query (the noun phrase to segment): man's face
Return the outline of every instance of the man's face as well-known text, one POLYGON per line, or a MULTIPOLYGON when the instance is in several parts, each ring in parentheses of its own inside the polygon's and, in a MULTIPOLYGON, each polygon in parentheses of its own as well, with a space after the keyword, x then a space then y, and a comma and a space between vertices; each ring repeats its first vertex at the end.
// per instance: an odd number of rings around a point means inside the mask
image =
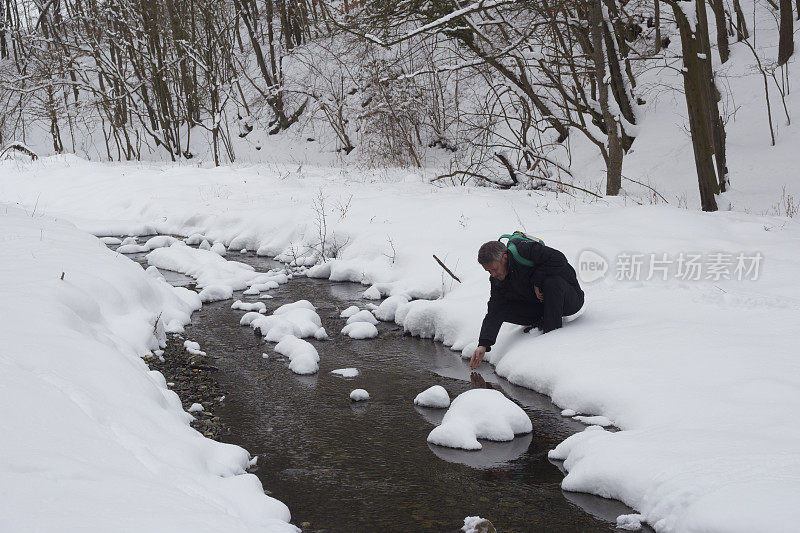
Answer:
POLYGON ((490 275, 492 277, 501 281, 504 280, 507 274, 508 268, 507 269, 508 259, 507 254, 503 254, 501 261, 494 261, 482 266, 490 275))

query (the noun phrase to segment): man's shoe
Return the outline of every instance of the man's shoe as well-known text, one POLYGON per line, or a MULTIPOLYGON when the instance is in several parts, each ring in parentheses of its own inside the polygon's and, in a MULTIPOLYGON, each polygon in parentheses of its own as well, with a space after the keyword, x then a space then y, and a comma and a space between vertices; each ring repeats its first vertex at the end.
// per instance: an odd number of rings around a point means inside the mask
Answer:
POLYGON ((529 325, 524 327, 523 332, 524 333, 529 333, 532 329, 536 328, 541 330, 542 328, 541 323, 534 323, 536 324, 529 325))

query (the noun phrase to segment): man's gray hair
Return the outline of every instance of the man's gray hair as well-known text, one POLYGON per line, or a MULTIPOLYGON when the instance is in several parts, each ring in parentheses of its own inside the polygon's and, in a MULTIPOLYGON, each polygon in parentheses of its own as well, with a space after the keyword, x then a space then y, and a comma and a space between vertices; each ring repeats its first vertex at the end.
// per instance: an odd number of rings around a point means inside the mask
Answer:
POLYGON ((507 247, 502 243, 498 241, 490 241, 483 244, 480 248, 478 254, 478 262, 482 265, 487 265, 493 262, 498 262, 502 260, 502 256, 507 252, 507 247))

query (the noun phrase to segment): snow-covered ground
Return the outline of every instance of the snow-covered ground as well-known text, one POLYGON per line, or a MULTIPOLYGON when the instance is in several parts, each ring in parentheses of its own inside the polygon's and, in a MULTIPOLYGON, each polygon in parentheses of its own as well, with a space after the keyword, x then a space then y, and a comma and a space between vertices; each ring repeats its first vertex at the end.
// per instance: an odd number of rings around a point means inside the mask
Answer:
POLYGON ((668 205, 637 205, 622 198, 597 201, 542 192, 437 187, 424 183, 419 175, 400 172, 380 175, 318 167, 251 167, 208 169, 136 164, 111 166, 60 156, 28 164, 0 163, 0 200, 22 203, 29 214, 64 217, 96 235, 201 234, 234 250, 246 248, 302 264, 337 256, 308 272, 318 277, 362 282, 371 292, 397 296, 380 313, 380 319, 394 319, 414 335, 433 337, 466 354, 475 343, 488 292, 487 275, 475 261, 478 245, 515 229, 525 230, 564 252, 586 281, 586 312, 564 328, 543 337, 506 325, 486 361, 511 382, 549 394, 555 403, 579 416, 603 416, 622 432, 593 429, 566 441, 556 452, 569 470, 563 487, 620 499, 635 509, 659 531, 786 530, 794 518, 793 498, 800 490, 800 430, 789 417, 800 408, 800 360, 795 357, 800 288, 794 277, 800 260, 800 228, 794 219, 732 211, 709 214, 668 205), (431 258, 436 253, 462 280, 455 283, 431 258))
MULTIPOLYGON (((200 307, 198 295, 186 289, 174 288, 150 275, 124 256, 109 251, 103 243, 68 223, 45 215, 3 205, 0 209, 0 402, 5 406, 0 451, 0 527, 4 531, 297 531, 289 523, 289 510, 280 502, 265 495, 257 477, 245 472, 251 458, 243 448, 208 440, 188 425, 193 416, 183 411, 180 401, 160 373, 149 371, 141 356, 159 349, 166 341, 164 324, 185 325, 192 311, 200 307)), ((195 342, 186 348, 199 349, 195 342)))

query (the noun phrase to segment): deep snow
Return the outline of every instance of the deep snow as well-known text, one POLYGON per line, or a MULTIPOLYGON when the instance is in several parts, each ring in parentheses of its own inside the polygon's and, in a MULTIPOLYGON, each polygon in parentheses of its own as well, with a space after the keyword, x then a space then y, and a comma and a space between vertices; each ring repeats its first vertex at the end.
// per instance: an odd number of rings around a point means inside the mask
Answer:
MULTIPOLYGON (((658 531, 702 531, 718 525, 730 530, 781 529, 795 517, 790 496, 800 491, 800 429, 786 422, 786 413, 800 410, 800 363, 794 355, 797 345, 796 318, 800 305, 800 287, 794 278, 800 257, 800 231, 796 220, 737 212, 706 213, 662 205, 633 205, 623 198, 586 202, 564 194, 464 188, 440 188, 422 183, 420 176, 397 173, 395 181, 380 181, 374 174, 305 167, 301 177, 286 179, 279 169, 245 168, 205 170, 179 166, 101 165, 61 156, 24 165, 1 162, 0 198, 25 203, 29 212, 63 216, 98 235, 201 234, 234 250, 246 247, 261 254, 308 258, 318 255, 319 224, 308 198, 322 191, 326 198, 327 239, 342 244, 337 257, 307 271, 310 275, 361 282, 385 295, 398 296, 384 310, 413 335, 436 338, 460 353, 473 350, 488 293, 487 275, 474 261, 478 245, 516 228, 537 235, 563 252, 584 277, 601 272, 598 280, 586 284, 586 313, 560 330, 543 336, 506 325, 485 361, 512 382, 548 394, 558 406, 581 416, 602 416, 622 431, 570 444, 564 451, 568 473, 563 487, 617 498, 636 509, 658 531), (760 257, 757 272, 736 276, 737 256, 760 257), (461 285, 445 275, 430 257, 435 253, 461 278, 461 285), (701 267, 696 276, 687 267, 693 261, 701 267), (581 268, 579 257, 600 269, 581 268)), ((158 256, 184 245, 151 251, 158 256)))
POLYGON ((188 425, 193 416, 183 411, 180 400, 158 372, 150 372, 140 356, 159 350, 166 340, 164 324, 186 325, 191 312, 200 306, 200 300, 145 273, 138 265, 68 223, 4 205, 0 207, 0 340, 0 401, 4 406, 4 435, 0 440, 0 526, 3 531, 294 531, 286 506, 267 495, 255 475, 244 473, 251 459, 243 448, 206 439, 188 425))

